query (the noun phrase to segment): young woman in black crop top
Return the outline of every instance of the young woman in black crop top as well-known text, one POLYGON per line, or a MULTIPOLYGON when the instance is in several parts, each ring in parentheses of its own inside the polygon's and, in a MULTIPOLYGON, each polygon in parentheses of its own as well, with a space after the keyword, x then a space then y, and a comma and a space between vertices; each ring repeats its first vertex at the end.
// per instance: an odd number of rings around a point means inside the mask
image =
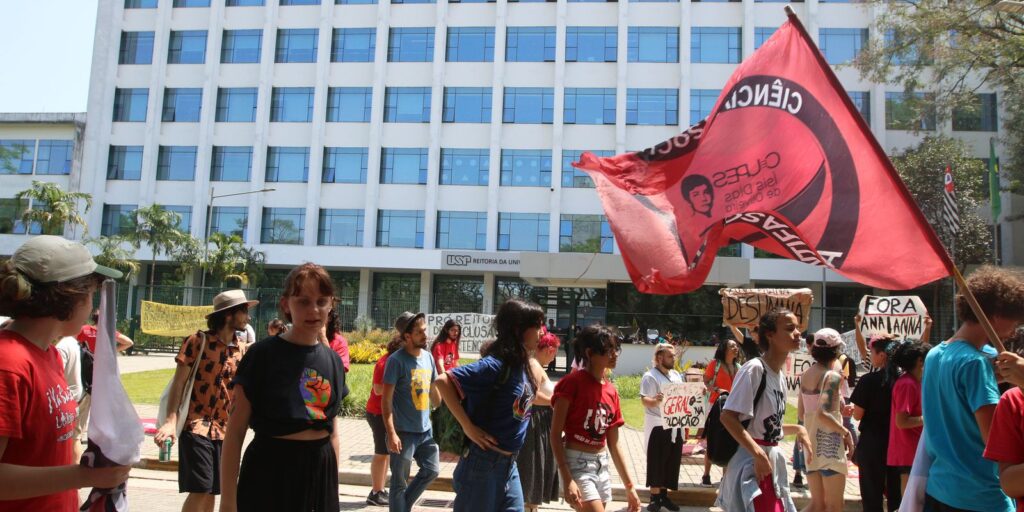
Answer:
POLYGON ((292 270, 286 280, 279 308, 293 327, 285 333, 271 337, 251 347, 239 365, 234 383, 233 409, 228 422, 222 457, 221 512, 260 510, 319 512, 339 511, 337 469, 340 450, 337 414, 347 390, 342 362, 336 353, 318 341, 318 334, 333 306, 334 287, 328 273, 318 265, 307 263, 292 270), (239 467, 239 458, 244 437, 249 427, 255 431, 255 438, 249 445, 239 467))

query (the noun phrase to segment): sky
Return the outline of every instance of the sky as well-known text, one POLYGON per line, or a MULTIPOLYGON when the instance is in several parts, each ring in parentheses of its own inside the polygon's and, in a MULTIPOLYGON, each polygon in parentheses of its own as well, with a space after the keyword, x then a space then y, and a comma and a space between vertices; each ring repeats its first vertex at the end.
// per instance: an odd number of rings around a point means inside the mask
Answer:
POLYGON ((86 112, 97 4, 97 0, 0 0, 0 95, 0 112, 86 112))

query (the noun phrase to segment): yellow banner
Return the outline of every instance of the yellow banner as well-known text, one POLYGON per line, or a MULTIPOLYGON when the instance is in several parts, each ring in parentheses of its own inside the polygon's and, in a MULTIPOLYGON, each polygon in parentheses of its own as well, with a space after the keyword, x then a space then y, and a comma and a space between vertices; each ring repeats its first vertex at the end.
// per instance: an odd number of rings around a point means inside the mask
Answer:
POLYGON ((171 337, 182 337, 190 335, 197 331, 206 329, 206 320, 205 316, 213 311, 213 306, 187 306, 171 305, 147 301, 142 301, 141 312, 141 330, 146 334, 171 337))

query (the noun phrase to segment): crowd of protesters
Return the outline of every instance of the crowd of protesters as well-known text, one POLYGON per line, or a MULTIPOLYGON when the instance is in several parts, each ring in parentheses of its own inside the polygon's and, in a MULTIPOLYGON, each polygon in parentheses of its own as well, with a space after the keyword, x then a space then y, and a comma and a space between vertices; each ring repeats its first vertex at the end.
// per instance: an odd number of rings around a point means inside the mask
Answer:
MULTIPOLYGON (((724 466, 716 504, 727 512, 795 511, 788 471, 797 470, 793 488, 806 481, 811 493, 806 512, 842 511, 849 463, 856 463, 864 511, 910 510, 1021 512, 1024 508, 1024 358, 1012 352, 995 353, 983 323, 959 294, 955 308, 960 327, 947 341, 929 346, 930 318, 921 340, 861 336, 860 318, 855 318, 857 348, 872 370, 858 377, 838 331, 824 327, 806 338, 813 364, 802 373, 795 405, 799 424, 786 424, 785 362, 805 343, 796 314, 780 307, 765 314, 747 336, 734 327, 735 339, 722 339, 702 375, 711 414, 699 434, 708 444, 701 484, 711 486, 711 463, 724 466), (790 461, 778 445, 786 435, 795 436, 800 456, 790 461), (720 452, 724 434, 733 444, 725 456, 720 452)), ((630 511, 640 510, 641 501, 619 433, 624 421, 618 390, 611 376, 622 350, 620 333, 603 325, 571 326, 562 342, 541 306, 512 298, 499 307, 494 323, 497 335, 473 364, 458 364, 462 325, 450 319, 429 343, 425 314, 405 312, 395 320, 393 337, 375 366, 365 414, 374 442, 368 503, 408 512, 440 471, 436 429, 439 406, 465 436, 452 481, 456 511, 534 510, 561 497, 576 510, 603 511, 612 500, 610 463, 615 465, 630 511), (548 373, 563 343, 568 354, 566 374, 554 383, 548 373)), ((323 267, 307 262, 289 272, 277 307, 283 319, 270 322, 268 338, 253 344, 248 312, 255 304, 239 289, 215 296, 206 327, 183 340, 154 442, 177 446, 179 491, 187 494, 183 510, 212 511, 218 494, 221 510, 336 511, 341 441, 339 411, 347 393, 348 341, 341 334, 334 283, 323 267), (256 435, 243 453, 242 442, 250 428, 256 435)), ((98 339, 91 299, 101 280, 120 273, 96 264, 85 247, 58 237, 39 236, 24 244, 0 269, 0 313, 13 318, 0 329, 0 510, 70 510, 77 507, 78 487, 115 487, 128 478, 129 467, 90 468, 76 464, 91 377, 84 367, 98 339)), ((687 431, 661 426, 666 387, 685 381, 677 369, 678 345, 656 334, 651 365, 640 381, 650 512, 680 509, 668 493, 677 489, 687 431)), ((998 336, 1010 340, 1024 320, 1024 281, 1005 269, 982 267, 966 281, 998 336)), ((117 332, 113 341, 121 351, 132 341, 117 332)))

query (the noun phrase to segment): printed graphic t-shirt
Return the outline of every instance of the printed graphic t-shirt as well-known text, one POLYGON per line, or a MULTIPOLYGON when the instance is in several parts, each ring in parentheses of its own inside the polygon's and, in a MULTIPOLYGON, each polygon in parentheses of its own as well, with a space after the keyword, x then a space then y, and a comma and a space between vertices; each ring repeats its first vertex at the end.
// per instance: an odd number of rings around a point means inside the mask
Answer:
POLYGON ((215 440, 223 440, 225 434, 229 407, 232 396, 232 383, 242 356, 242 343, 236 332, 235 338, 225 343, 213 334, 198 332, 185 339, 175 359, 176 363, 190 369, 197 358, 201 358, 190 398, 184 431, 215 440), (203 344, 204 335, 206 340, 204 349, 203 344))
POLYGON ((429 351, 421 350, 420 355, 416 358, 403 349, 399 349, 388 358, 385 368, 383 383, 395 386, 392 401, 393 424, 397 432, 423 433, 431 429, 430 414, 431 410, 429 397, 432 383, 437 377, 433 358, 429 351))
POLYGON ((1001 491, 997 463, 981 457, 985 448, 974 413, 981 407, 998 403, 999 395, 993 368, 989 358, 997 355, 989 345, 982 352, 965 341, 955 341, 940 344, 930 350, 926 357, 922 384, 925 446, 928 454, 933 458, 926 489, 928 494, 943 503, 958 508, 992 512, 1013 511, 1013 502, 1001 491))
POLYGON ((370 393, 367 400, 366 407, 366 412, 376 415, 382 415, 382 397, 373 390, 373 385, 383 385, 383 378, 385 367, 389 354, 382 355, 375 365, 373 370, 370 393))
MULTIPOLYGON (((1024 463, 1024 392, 1018 387, 1014 387, 1003 395, 995 411, 993 418, 988 441, 984 454, 985 458, 998 463, 1005 463, 1013 465, 1024 463)), ((1016 503, 1016 512, 1024 512, 1024 498, 1017 498, 1016 503)))
POLYGON ((765 365, 762 359, 756 358, 744 364, 734 377, 732 389, 725 402, 724 409, 737 412, 741 421, 751 420, 747 429, 753 439, 769 443, 778 443, 782 438, 782 422, 786 407, 783 376, 765 365), (755 411, 753 402, 762 378, 765 374, 765 388, 755 411))
POLYGON ((252 407, 250 425, 257 435, 282 436, 310 429, 332 431, 334 419, 338 414, 343 398, 349 394, 341 361, 337 354, 321 343, 308 346, 292 344, 279 336, 272 336, 250 347, 238 367, 234 384, 241 386, 252 407))
POLYGON ((503 373, 502 362, 498 359, 491 356, 487 356, 472 364, 455 368, 448 372, 454 382, 460 397, 467 399, 467 413, 476 425, 497 439, 499 448, 506 451, 515 452, 521 449, 525 440, 530 417, 530 411, 535 394, 524 368, 517 371, 509 370, 504 382, 500 381, 503 373))
MULTIPOLYGON (((64 378, 62 361, 56 349, 52 346, 43 351, 14 331, 4 330, 0 332, 0 435, 9 438, 0 463, 39 467, 61 466, 73 464, 73 446, 77 404, 64 378)), ((75 489, 49 495, 22 500, 0 501, 0 511, 25 511, 64 512, 78 509, 78 495, 75 489)))
POLYGON ((459 357, 458 343, 448 340, 438 344, 431 350, 435 361, 440 361, 445 372, 447 372, 456 367, 459 357))
POLYGON ((618 391, 610 381, 600 382, 583 368, 572 372, 556 384, 552 399, 553 404, 562 399, 568 400, 569 406, 564 428, 565 440, 599 448, 604 447, 608 429, 619 427, 625 423, 621 412, 618 391))
POLYGON ((889 443, 887 465, 892 466, 912 466, 923 427, 916 427, 909 429, 901 429, 896 424, 897 413, 904 413, 910 416, 921 416, 921 384, 909 374, 905 374, 898 379, 893 387, 889 443))

